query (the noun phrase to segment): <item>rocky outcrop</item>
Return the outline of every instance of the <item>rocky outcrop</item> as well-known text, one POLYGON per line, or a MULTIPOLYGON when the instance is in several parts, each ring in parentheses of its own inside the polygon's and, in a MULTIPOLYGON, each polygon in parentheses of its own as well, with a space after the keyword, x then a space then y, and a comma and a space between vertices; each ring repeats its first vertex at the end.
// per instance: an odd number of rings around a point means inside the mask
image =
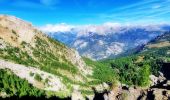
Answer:
POLYGON ((166 79, 163 74, 164 73, 159 72, 159 76, 157 78, 155 75, 151 75, 149 76, 151 81, 151 86, 157 85, 157 84, 161 83, 166 80, 166 79))
POLYGON ((74 100, 85 100, 85 99, 82 95, 80 91, 78 90, 79 88, 80 87, 75 85, 73 88, 74 89, 72 93, 71 99, 74 100))
POLYGON ((104 94, 104 96, 105 100, 138 100, 138 99, 142 94, 141 89, 136 89, 131 87, 131 88, 128 89, 130 90, 125 90, 120 87, 121 88, 114 89, 111 91, 110 91, 106 94, 104 94))
POLYGON ((32 39, 36 33, 36 31, 35 27, 33 27, 31 23, 26 22, 20 19, 13 16, 1 15, 0 16, 0 26, 3 27, 8 28, 6 29, 11 30, 12 33, 17 34, 19 38, 18 37, 19 42, 25 41, 25 42, 29 43, 33 40, 32 39))
POLYGON ((104 99, 102 100, 170 100, 170 81, 165 78, 163 73, 159 72, 159 76, 157 77, 153 75, 150 75, 151 82, 151 86, 147 88, 148 87, 144 88, 132 86, 130 87, 124 84, 120 84, 119 82, 118 86, 114 87, 111 91, 107 91, 109 92, 103 94, 104 99))
POLYGON ((69 60, 75 65, 79 67, 77 68, 85 75, 92 75, 93 73, 92 68, 86 65, 84 61, 83 61, 81 57, 78 53, 78 52, 72 49, 68 49, 67 53, 69 53, 66 55, 70 55, 65 58, 69 60))
POLYGON ((170 91, 165 89, 156 89, 158 88, 151 90, 153 91, 153 95, 155 100, 169 100, 170 98, 170 91))

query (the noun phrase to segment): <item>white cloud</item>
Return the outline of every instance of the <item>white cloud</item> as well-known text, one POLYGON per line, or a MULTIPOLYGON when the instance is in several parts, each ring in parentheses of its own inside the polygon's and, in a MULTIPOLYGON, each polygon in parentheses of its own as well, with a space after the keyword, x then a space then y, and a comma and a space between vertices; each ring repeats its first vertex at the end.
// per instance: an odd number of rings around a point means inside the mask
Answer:
POLYGON ((119 33, 124 33, 122 32, 127 31, 133 28, 135 29, 136 28, 142 28, 146 30, 147 31, 157 31, 161 30, 161 26, 165 24, 149 24, 151 25, 145 24, 140 25, 136 24, 130 24, 128 23, 124 24, 108 22, 100 25, 76 25, 78 26, 73 25, 69 25, 64 23, 58 24, 48 24, 44 26, 40 27, 40 31, 41 30, 45 32, 53 32, 51 33, 60 32, 72 32, 76 33, 77 37, 85 36, 87 37, 91 35, 92 34, 96 34, 106 36, 104 35, 119 33))
POLYGON ((79 25, 79 26, 64 24, 65 23, 57 24, 48 24, 44 26, 41 26, 40 29, 45 32, 68 32, 72 30, 73 28, 74 30, 77 34, 77 36, 88 36, 90 32, 95 33, 101 35, 106 35, 107 33, 119 31, 121 24, 117 23, 114 23, 109 22, 99 25, 79 25))
POLYGON ((161 31, 162 29, 161 30, 161 25, 148 25, 144 27, 146 31, 161 31))
POLYGON ((116 23, 109 22, 99 25, 88 25, 78 26, 76 30, 78 34, 78 36, 89 36, 91 32, 95 34, 102 35, 106 35, 110 33, 117 33, 115 32, 120 31, 120 27, 123 26, 119 23, 116 23))
POLYGON ((75 27, 73 25, 69 25, 62 23, 61 24, 57 24, 53 25, 52 24, 48 24, 44 26, 40 27, 41 30, 45 32, 67 32, 71 31, 72 27, 73 28, 75 27))
POLYGON ((118 23, 107 22, 103 24, 104 26, 115 27, 120 27, 121 25, 122 24, 118 23))

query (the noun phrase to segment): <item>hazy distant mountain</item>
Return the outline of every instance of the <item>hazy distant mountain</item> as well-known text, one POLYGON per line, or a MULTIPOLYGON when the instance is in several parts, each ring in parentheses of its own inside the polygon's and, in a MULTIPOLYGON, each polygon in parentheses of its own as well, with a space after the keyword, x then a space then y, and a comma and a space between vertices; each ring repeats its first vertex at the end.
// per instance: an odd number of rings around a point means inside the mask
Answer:
POLYGON ((79 27, 71 27, 69 31, 68 29, 66 32, 57 31, 59 32, 48 32, 48 30, 46 30, 47 34, 52 37, 62 42, 71 47, 76 49, 82 56, 84 56, 97 60, 103 59, 111 57, 112 58, 117 56, 128 50, 136 47, 142 44, 144 44, 148 42, 150 40, 154 38, 164 32, 170 29, 170 26, 168 25, 151 25, 131 26, 127 25, 125 26, 117 25, 103 24, 105 25, 97 26, 91 25, 79 27))

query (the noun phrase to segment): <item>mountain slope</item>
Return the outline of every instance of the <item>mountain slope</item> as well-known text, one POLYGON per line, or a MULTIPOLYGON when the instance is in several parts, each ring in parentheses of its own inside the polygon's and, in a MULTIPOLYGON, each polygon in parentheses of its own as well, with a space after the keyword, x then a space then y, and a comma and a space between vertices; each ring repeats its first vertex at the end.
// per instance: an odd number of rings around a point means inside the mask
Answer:
POLYGON ((165 33, 159 36, 158 36, 154 39, 149 42, 145 45, 144 49, 148 50, 152 49, 156 49, 165 48, 170 46, 169 44, 170 40, 170 32, 165 32, 165 33))
MULTIPOLYGON (((149 81, 149 75, 153 74, 151 75, 159 76, 160 72, 164 71, 163 67, 165 66, 163 65, 170 62, 169 56, 170 58, 170 52, 169 54, 170 46, 170 32, 168 31, 163 34, 157 37, 146 44, 141 46, 142 47, 136 48, 139 51, 137 52, 132 52, 131 55, 114 59, 104 60, 100 62, 107 64, 117 71, 117 75, 119 76, 119 80, 124 83, 131 85, 139 85, 139 86, 143 84, 142 81, 141 75, 138 75, 141 70, 147 66, 148 66, 149 70, 142 73, 144 73, 148 72, 149 74, 144 78, 142 79, 147 79, 144 81, 149 81), (133 54, 134 53, 136 54, 133 54)), ((147 85, 146 83, 145 85, 147 85)))
POLYGON ((30 24, 18 18, 11 16, 1 15, 0 18, 0 60, 1 58, 0 67, 2 69, 9 69, 15 74, 19 76, 20 78, 28 80, 29 83, 38 88, 45 90, 48 96, 55 95, 61 97, 65 97, 70 96, 75 90, 80 91, 82 96, 93 96, 94 94, 92 87, 100 87, 99 90, 102 91, 105 87, 102 85, 104 81, 98 78, 94 77, 95 69, 94 67, 86 65, 86 64, 76 51, 67 47, 63 44, 57 41, 52 39, 47 36, 30 24))

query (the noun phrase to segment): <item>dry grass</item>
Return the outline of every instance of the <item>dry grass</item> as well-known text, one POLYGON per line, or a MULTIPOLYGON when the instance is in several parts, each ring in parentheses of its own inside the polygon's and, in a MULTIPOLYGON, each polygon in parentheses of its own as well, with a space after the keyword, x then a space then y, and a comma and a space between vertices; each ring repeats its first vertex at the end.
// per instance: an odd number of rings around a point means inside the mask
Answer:
POLYGON ((0 27, 0 37, 3 39, 5 39, 5 41, 13 45, 14 46, 19 46, 18 41, 17 43, 18 39, 17 36, 12 33, 13 32, 1 26, 0 27))
POLYGON ((144 56, 139 56, 135 63, 138 63, 143 61, 144 60, 144 56))
POLYGON ((170 42, 168 41, 164 41, 166 42, 155 43, 157 44, 151 44, 146 47, 150 48, 158 48, 170 46, 170 42))

